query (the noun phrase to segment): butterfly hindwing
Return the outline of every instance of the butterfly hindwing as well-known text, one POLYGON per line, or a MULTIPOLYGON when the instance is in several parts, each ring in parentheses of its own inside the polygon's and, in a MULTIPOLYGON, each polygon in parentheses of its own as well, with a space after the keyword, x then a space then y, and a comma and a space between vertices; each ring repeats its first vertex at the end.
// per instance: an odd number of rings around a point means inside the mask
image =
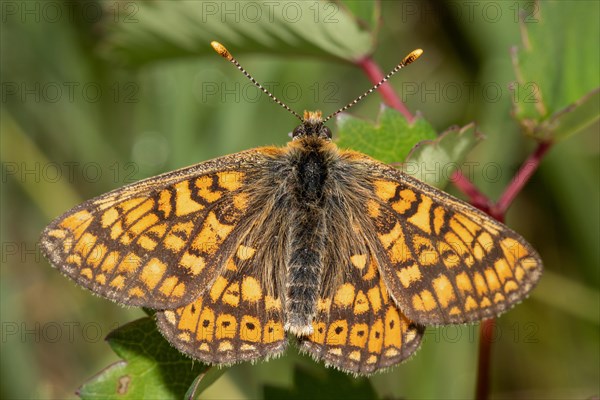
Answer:
POLYGON ((332 291, 324 289, 317 305, 317 313, 313 322, 313 334, 300 338, 300 349, 308 353, 315 358, 344 371, 356 374, 366 375, 396 364, 409 357, 418 349, 425 329, 413 323, 400 311, 389 295, 385 283, 380 274, 376 259, 369 252, 365 254, 356 254, 350 257, 346 278, 332 291))
POLYGON ((256 244, 251 244, 246 239, 227 261, 225 270, 206 291, 192 303, 177 309, 156 312, 159 329, 170 342, 181 351, 206 363, 213 364, 229 364, 245 361, 276 356, 285 349, 287 342, 284 331, 284 315, 280 292, 277 286, 270 286, 263 275, 265 258, 264 253, 257 249, 256 244))
POLYGON ((43 232, 41 242, 43 252, 53 265, 81 285, 100 295, 124 304, 160 309, 174 308, 194 301, 202 289, 213 282, 232 250, 231 247, 241 233, 240 222, 247 220, 251 206, 248 192, 251 188, 251 175, 255 166, 262 160, 262 151, 256 149, 223 157, 138 182, 85 202, 52 222, 43 232))
POLYGON ((391 294, 406 316, 422 324, 438 324, 471 322, 499 315, 523 299, 538 281, 542 270, 542 264, 538 255, 522 237, 472 206, 387 166, 378 163, 378 173, 372 183, 374 197, 368 201, 366 213, 371 219, 377 233, 381 271, 391 294))

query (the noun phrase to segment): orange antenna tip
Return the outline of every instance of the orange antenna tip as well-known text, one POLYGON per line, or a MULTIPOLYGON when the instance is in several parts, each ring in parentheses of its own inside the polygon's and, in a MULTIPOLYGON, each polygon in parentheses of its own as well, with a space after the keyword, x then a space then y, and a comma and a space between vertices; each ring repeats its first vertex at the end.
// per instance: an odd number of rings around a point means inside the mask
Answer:
POLYGON ((415 61, 423 54, 423 50, 421 49, 415 49, 410 53, 403 59, 402 64, 407 65, 415 61))
POLYGON ((233 57, 229 51, 220 43, 216 41, 211 41, 211 45, 216 52, 223 57, 230 61, 234 58, 233 57))

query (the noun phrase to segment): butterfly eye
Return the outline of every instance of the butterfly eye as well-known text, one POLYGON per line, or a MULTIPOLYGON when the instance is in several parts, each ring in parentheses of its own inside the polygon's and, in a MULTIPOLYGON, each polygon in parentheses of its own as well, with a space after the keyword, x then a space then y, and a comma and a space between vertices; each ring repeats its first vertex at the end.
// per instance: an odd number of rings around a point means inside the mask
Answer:
POLYGON ((299 125, 294 129, 292 134, 292 138, 295 138, 304 134, 305 132, 303 125, 299 125))
POLYGON ((331 131, 327 126, 323 126, 321 129, 321 135, 325 135, 327 139, 331 139, 332 137, 332 133, 331 131))

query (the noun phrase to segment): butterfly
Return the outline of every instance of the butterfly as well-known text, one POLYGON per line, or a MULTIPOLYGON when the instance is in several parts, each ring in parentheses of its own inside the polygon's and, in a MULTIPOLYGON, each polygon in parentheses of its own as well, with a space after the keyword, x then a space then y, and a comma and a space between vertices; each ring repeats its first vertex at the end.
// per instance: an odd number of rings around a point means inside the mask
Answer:
MULTIPOLYGON (((359 152, 339 149, 332 141, 332 134, 320 111, 307 112, 301 117, 291 110, 302 121, 286 147, 263 147, 228 155, 134 183, 85 202, 53 221, 42 233, 41 250, 55 267, 86 289, 118 303, 155 309, 158 328, 170 343, 185 354, 209 364, 226 365, 280 355, 293 337, 300 349, 326 364, 356 375, 367 375, 394 365, 410 357, 419 347, 426 325, 466 323, 497 316, 525 298, 540 278, 543 265, 538 254, 521 236, 470 205, 359 152)), ((220 43, 213 42, 214 49, 233 63, 260 88, 289 110, 255 81, 220 43)), ((418 50, 411 53, 370 93, 399 69, 415 60, 422 52, 418 50)))

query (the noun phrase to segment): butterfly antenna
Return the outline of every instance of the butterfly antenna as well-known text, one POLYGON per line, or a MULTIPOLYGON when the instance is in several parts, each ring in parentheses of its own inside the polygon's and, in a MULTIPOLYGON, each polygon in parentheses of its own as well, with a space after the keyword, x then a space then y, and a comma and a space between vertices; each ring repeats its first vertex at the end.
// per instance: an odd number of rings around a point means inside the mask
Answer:
POLYGON ((259 83, 247 72, 224 46, 220 43, 216 41, 212 41, 211 45, 216 52, 226 59, 231 62, 256 86, 278 104, 302 121, 305 121, 301 116, 277 98, 259 83))
POLYGON ((422 55, 423 51, 422 49, 416 49, 411 52, 390 72, 379 82, 367 91, 359 96, 354 100, 345 106, 341 108, 323 120, 323 124, 324 123, 333 117, 342 112, 350 108, 356 104, 364 98, 376 90, 397 72, 404 67, 410 64, 416 60, 422 55))

